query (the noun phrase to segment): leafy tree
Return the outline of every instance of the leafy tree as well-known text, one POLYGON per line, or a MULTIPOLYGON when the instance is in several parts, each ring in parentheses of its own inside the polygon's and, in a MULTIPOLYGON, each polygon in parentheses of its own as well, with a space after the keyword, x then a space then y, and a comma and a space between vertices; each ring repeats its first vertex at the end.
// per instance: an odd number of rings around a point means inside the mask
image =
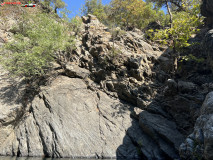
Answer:
POLYGON ((110 26, 114 25, 115 26, 119 26, 124 28, 129 27, 136 27, 141 29, 147 26, 147 24, 153 21, 158 20, 162 21, 163 24, 166 18, 166 17, 163 11, 161 10, 153 10, 153 4, 151 3, 146 3, 142 0, 112 0, 110 4, 111 5, 103 5, 101 0, 86 0, 86 2, 82 10, 84 15, 91 14, 95 15, 101 22, 106 24, 110 26))
POLYGON ((147 0, 145 1, 149 3, 150 2, 151 2, 155 4, 155 8, 160 8, 164 6, 167 6, 167 2, 168 3, 172 10, 173 9, 174 11, 174 8, 178 8, 180 11, 182 9, 183 11, 182 0, 147 0))
POLYGON ((64 8, 66 6, 64 2, 61 0, 53 0, 54 7, 55 13, 57 13, 57 9, 62 8, 64 8))
POLYGON ((106 13, 107 6, 105 6, 102 4, 102 0, 86 0, 85 4, 82 9, 83 15, 91 14, 96 16, 99 20, 103 22, 106 21, 107 17, 107 11, 106 13))
POLYGON ((44 0, 41 2, 45 5, 43 6, 50 7, 52 4, 52 6, 54 9, 55 13, 57 13, 57 9, 63 8, 67 5, 61 0, 44 0))
POLYGON ((51 66, 51 62, 57 58, 56 53, 61 50, 62 51, 67 49, 74 44, 74 40, 69 34, 68 28, 64 27, 64 25, 60 21, 56 21, 54 17, 44 13, 33 14, 25 15, 21 21, 19 22, 18 26, 14 27, 16 33, 14 37, 14 41, 10 42, 5 45, 3 49, 4 53, 0 59, 1 64, 9 71, 11 75, 18 76, 23 76, 28 79, 32 79, 41 76, 45 75, 51 66))
POLYGON ((148 3, 152 2, 154 3, 156 8, 161 8, 165 6, 167 9, 167 11, 170 17, 170 27, 172 27, 173 16, 172 11, 179 12, 181 11, 190 12, 190 11, 192 8, 189 9, 188 7, 190 6, 191 8, 196 2, 196 4, 200 4, 201 1, 199 0, 147 0, 148 3))
POLYGON ((163 20, 162 16, 163 17, 165 17, 165 14, 161 11, 159 11, 153 10, 153 4, 151 3, 146 3, 142 0, 124 0, 126 1, 120 0, 112 0, 110 6, 110 16, 109 14, 110 19, 114 19, 116 24, 126 27, 136 27, 140 29, 144 28, 145 27, 151 22, 159 19, 163 20))
MULTIPOLYGON (((177 12, 176 14, 172 14, 174 15, 173 23, 172 21, 172 27, 167 29, 161 30, 159 30, 155 33, 154 40, 158 40, 162 43, 167 45, 169 40, 171 42, 170 45, 173 49, 174 53, 175 52, 183 47, 186 47, 190 45, 188 42, 188 40, 191 36, 193 34, 197 32, 198 31, 197 29, 202 23, 203 18, 201 17, 200 12, 200 4, 198 0, 194 0, 190 1, 186 0, 182 0, 182 7, 183 7, 185 11, 177 12)), ((150 32, 153 32, 153 30, 150 30, 150 32)))
MULTIPOLYGON (((178 5, 178 3, 177 0, 152 0, 148 0, 148 2, 154 2, 156 6, 162 8, 160 7, 166 6, 168 14, 169 14, 170 18, 170 27, 172 27, 172 23, 173 17, 171 10, 171 3, 174 2, 172 1, 177 2, 178 5)), ((178 0, 179 1, 181 0, 178 0)))

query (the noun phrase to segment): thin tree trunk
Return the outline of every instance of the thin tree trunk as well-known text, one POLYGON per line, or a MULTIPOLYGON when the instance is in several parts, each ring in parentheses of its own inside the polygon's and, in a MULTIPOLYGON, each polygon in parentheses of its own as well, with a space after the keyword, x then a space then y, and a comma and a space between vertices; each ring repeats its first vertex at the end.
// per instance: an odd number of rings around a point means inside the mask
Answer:
POLYGON ((168 0, 166 0, 166 5, 168 13, 170 17, 170 28, 172 28, 173 17, 171 11, 171 10, 169 6, 168 0))

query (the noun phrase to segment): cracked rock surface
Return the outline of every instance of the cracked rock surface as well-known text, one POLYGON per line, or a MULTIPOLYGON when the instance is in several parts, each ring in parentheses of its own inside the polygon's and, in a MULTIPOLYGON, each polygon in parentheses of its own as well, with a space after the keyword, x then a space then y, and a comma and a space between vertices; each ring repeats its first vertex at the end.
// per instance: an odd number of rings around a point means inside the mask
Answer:
POLYGON ((87 87, 83 80, 76 78, 70 78, 62 76, 54 80, 51 85, 47 88, 44 87, 42 92, 33 100, 29 113, 25 118, 8 136, 7 140, 4 143, 6 144, 0 146, 0 153, 6 155, 31 156, 42 156, 44 155, 48 157, 116 157, 116 150, 123 140, 126 131, 131 124, 130 115, 127 105, 120 103, 119 100, 114 100, 101 91, 95 92, 87 89, 87 87))

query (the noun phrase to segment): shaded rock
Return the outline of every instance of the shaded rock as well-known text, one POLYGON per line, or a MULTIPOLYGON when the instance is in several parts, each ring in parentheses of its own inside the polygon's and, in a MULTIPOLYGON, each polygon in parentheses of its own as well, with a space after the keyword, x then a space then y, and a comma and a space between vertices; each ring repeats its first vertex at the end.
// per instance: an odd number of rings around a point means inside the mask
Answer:
POLYGON ((177 90, 177 82, 176 84, 175 80, 171 79, 168 79, 167 84, 169 88, 169 89, 174 90, 175 93, 177 90))
POLYGON ((147 27, 146 26, 146 30, 153 29, 154 30, 158 29, 162 29, 163 27, 160 23, 159 21, 156 21, 149 23, 147 27))
POLYGON ((206 97, 201 109, 201 114, 198 118, 195 124, 194 130, 192 134, 188 136, 184 143, 181 144, 180 149, 180 153, 181 157, 186 158, 194 159, 195 158, 204 158, 208 160, 209 160, 213 159, 213 128, 212 130, 213 122, 213 92, 210 92, 206 97))
POLYGON ((146 99, 143 99, 143 96, 142 98, 138 97, 137 100, 137 107, 142 108, 140 109, 145 109, 151 102, 146 99))
POLYGON ((151 104, 147 106, 146 110, 150 113, 157 114, 162 116, 166 118, 166 117, 170 117, 168 115, 162 108, 158 103, 154 102, 151 103, 151 104))
POLYGON ((212 10, 213 6, 213 2, 210 0, 203 0, 203 2, 201 6, 201 14, 206 17, 207 17, 207 24, 211 29, 213 26, 213 11, 212 10))
POLYGON ((171 97, 171 100, 166 100, 168 101, 164 103, 164 107, 166 111, 170 113, 170 114, 175 120, 179 130, 185 135, 189 135, 193 130, 193 126, 199 114, 199 110, 201 105, 202 105, 202 98, 200 102, 199 97, 200 96, 190 96, 186 94, 182 95, 178 95, 178 93, 175 97, 171 97))
POLYGON ((191 93, 195 91, 196 91, 196 85, 194 83, 190 82, 179 81, 178 84, 178 91, 180 91, 182 93, 191 93))
POLYGON ((129 60, 129 67, 136 69, 137 69, 141 66, 143 62, 143 58, 142 57, 138 58, 134 58, 132 56, 129 60))
POLYGON ((137 93, 137 89, 133 88, 130 87, 126 81, 114 81, 113 83, 115 91, 116 91, 120 99, 124 100, 135 105, 136 103, 137 105, 137 96, 136 98, 137 93))
POLYGON ((212 16, 213 16, 213 11, 212 10, 213 6, 213 2, 210 0, 203 0, 203 3, 201 7, 201 11, 202 15, 207 17, 212 16))
POLYGON ((147 72, 144 72, 139 69, 131 69, 131 71, 129 71, 130 75, 136 79, 136 80, 141 81, 144 79, 144 74, 142 74, 147 72))
POLYGON ((206 34, 202 42, 202 46, 204 51, 203 53, 204 53, 206 57, 207 55, 207 60, 210 66, 211 66, 211 70, 213 71, 213 63, 212 65, 213 59, 213 29, 211 30, 209 30, 206 34))
POLYGON ((136 151, 140 156, 141 157, 135 156, 135 159, 144 159, 153 160, 151 159, 161 160, 165 159, 165 155, 160 149, 156 142, 150 137, 142 130, 141 129, 137 121, 133 119, 132 124, 132 125, 127 131, 127 133, 124 139, 124 141, 122 145, 120 146, 119 147, 117 151, 118 154, 121 159, 133 159, 129 156, 127 156, 126 152, 127 153, 129 153, 128 155, 136 155, 136 151), (130 146, 128 142, 129 141, 130 141, 136 145, 134 146, 130 146))
POLYGON ((174 63, 172 59, 164 56, 160 56, 158 59, 160 68, 161 68, 161 70, 167 73, 169 73, 174 70, 174 63))
POLYGON ((169 96, 175 96, 173 95, 177 94, 178 90, 178 84, 174 81, 176 80, 170 79, 168 79, 167 82, 167 87, 165 88, 164 95, 169 96))
POLYGON ((212 53, 213 39, 213 29, 211 30, 209 30, 206 34, 203 40, 203 44, 202 42, 203 46, 204 50, 205 50, 207 55, 210 57, 212 57, 212 53))
POLYGON ((156 73, 156 78, 159 82, 164 83, 168 78, 168 74, 167 74, 163 71, 162 70, 156 73))
POLYGON ((143 111, 140 115, 139 119, 139 123, 144 132, 147 134, 156 141, 161 151, 165 153, 168 157, 173 158, 171 159, 179 158, 178 151, 178 149, 181 143, 183 142, 184 138, 182 134, 177 130, 176 125, 174 122, 172 122, 161 116, 156 114, 152 114, 146 111, 143 111))

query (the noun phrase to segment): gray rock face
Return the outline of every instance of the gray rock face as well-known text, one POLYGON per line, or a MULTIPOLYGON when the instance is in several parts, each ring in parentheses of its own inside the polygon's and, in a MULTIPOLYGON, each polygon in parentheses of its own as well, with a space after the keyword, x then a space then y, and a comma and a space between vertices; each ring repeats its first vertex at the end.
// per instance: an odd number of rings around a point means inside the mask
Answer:
MULTIPOLYGON (((163 159, 166 157, 169 159, 178 158, 177 152, 177 148, 183 136, 176 130, 176 124, 157 114, 152 114, 146 111, 135 108, 118 100, 110 97, 101 91, 95 90, 92 91, 87 89, 88 87, 84 80, 77 78, 69 78, 65 76, 59 76, 48 86, 42 88, 40 93, 34 99, 30 105, 29 110, 26 110, 24 116, 20 116, 10 123, 0 127, 0 138, 1 142, 0 147, 0 155, 27 156, 65 157, 81 157, 112 158, 112 157, 133 159, 141 156, 148 159, 163 159), (135 114, 136 119, 131 119, 130 115, 135 114)), ((0 123, 3 125, 2 120, 0 123)))
POLYGON ((212 125, 213 127, 213 92, 210 92, 206 97, 201 109, 201 114, 199 118, 197 120, 194 129, 193 133, 188 136, 188 137, 182 145, 181 143, 180 149, 180 153, 181 157, 186 158, 184 159, 193 158, 191 159, 198 158, 204 158, 209 160, 213 159, 213 130, 212 125))
POLYGON ((1 73, 0 74, 0 93, 1 91, 0 98, 0 144, 3 144, 13 130, 13 126, 10 124, 16 123, 16 120, 23 114, 21 111, 23 108, 21 104, 19 104, 19 96, 23 95, 22 91, 24 87, 24 85, 19 79, 15 80, 13 80, 8 77, 8 73, 0 66, 1 73))
MULTIPOLYGON (((131 126, 131 119, 128 118, 130 114, 127 106, 121 103, 117 100, 112 99, 102 92, 95 92, 88 90, 86 84, 81 79, 75 78, 71 79, 63 76, 57 78, 50 86, 42 89, 43 91, 33 100, 31 108, 29 112, 19 124, 4 138, 0 146, 0 155, 7 155, 30 156, 64 157, 116 157, 116 150, 122 142, 125 135, 125 130, 131 126)), ((4 133, 4 129, 0 129, 0 133, 4 133)))

